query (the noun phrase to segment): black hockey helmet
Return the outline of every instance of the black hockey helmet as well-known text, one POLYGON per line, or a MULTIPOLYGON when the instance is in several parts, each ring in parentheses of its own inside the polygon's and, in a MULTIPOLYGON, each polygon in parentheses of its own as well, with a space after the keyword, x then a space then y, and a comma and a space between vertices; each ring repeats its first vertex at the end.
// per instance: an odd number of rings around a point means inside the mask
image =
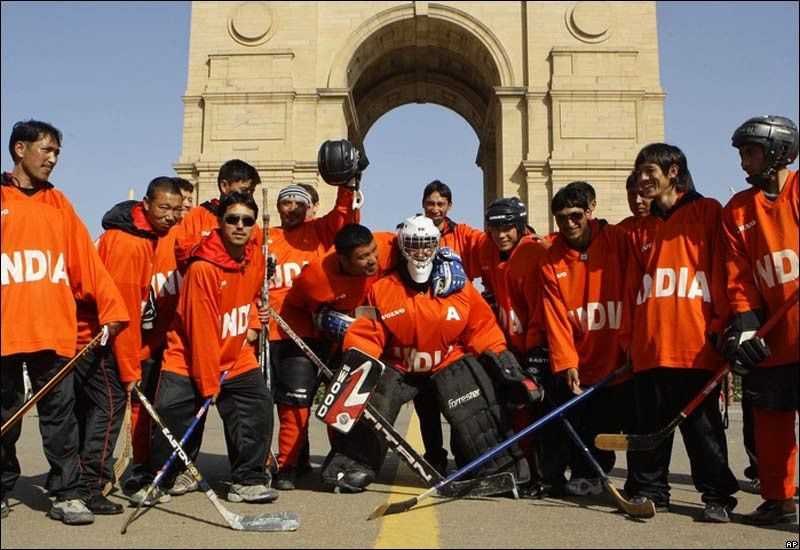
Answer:
POLYGON ((517 227, 521 237, 525 232, 528 221, 528 217, 525 205, 516 197, 495 199, 488 207, 485 213, 485 221, 488 226, 508 226, 513 225, 517 227))
POLYGON ((798 128, 796 124, 786 117, 762 115, 758 117, 750 118, 736 129, 732 136, 732 146, 738 148, 747 143, 753 143, 762 145, 764 150, 765 172, 748 177, 747 181, 753 184, 769 179, 777 169, 789 165, 798 157, 798 128))
POLYGON ((317 162, 319 172, 326 183, 333 185, 344 185, 354 177, 359 177, 362 171, 368 166, 369 162, 366 155, 362 153, 347 140, 326 140, 319 149, 317 162))

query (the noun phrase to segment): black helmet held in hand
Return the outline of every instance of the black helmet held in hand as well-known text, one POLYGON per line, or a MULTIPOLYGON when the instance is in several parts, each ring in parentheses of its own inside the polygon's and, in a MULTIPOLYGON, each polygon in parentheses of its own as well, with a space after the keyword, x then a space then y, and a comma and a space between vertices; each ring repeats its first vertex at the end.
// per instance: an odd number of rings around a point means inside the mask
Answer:
POLYGON ((318 153, 318 169, 325 182, 332 185, 344 185, 354 177, 360 179, 361 173, 368 166, 369 162, 366 155, 353 146, 348 140, 343 139, 338 141, 326 140, 321 146, 318 153))

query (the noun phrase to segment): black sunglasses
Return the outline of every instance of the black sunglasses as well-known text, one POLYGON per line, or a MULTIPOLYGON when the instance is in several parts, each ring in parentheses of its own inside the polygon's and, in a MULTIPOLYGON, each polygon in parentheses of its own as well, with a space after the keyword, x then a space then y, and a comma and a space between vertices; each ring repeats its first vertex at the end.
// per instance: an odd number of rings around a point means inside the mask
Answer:
POLYGON ((573 212, 567 214, 555 215, 556 222, 560 224, 565 223, 569 218, 572 222, 576 223, 580 222, 585 216, 585 212, 581 211, 573 212))
POLYGON ((255 223, 255 218, 251 216, 243 215, 236 215, 232 214, 224 217, 225 222, 230 225, 237 225, 240 220, 245 227, 252 227, 255 223))

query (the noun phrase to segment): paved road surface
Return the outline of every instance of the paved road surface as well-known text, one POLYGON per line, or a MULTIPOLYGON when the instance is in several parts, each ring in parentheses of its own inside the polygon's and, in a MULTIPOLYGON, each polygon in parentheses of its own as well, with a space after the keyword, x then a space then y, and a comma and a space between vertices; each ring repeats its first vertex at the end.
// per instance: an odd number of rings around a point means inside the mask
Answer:
MULTIPOLYGON (((646 521, 633 520, 616 511, 612 498, 606 493, 593 497, 533 501, 498 498, 451 500, 430 497, 408 512, 367 522, 368 513, 388 499, 403 500, 424 492, 414 476, 390 454, 378 481, 365 493, 354 495, 334 495, 320 484, 318 471, 327 449, 325 430, 321 422, 312 419, 312 460, 316 473, 299 481, 299 490, 283 493, 275 503, 264 505, 222 503, 236 513, 261 513, 286 510, 300 513, 303 523, 298 531, 291 533, 251 533, 231 531, 204 494, 193 493, 146 512, 132 523, 125 536, 118 532, 130 509, 120 516, 99 516, 92 526, 70 527, 45 517, 51 503, 42 488, 47 468, 40 443, 35 412, 26 417, 19 446, 23 475, 10 497, 11 513, 2 523, 1 548, 37 547, 42 548, 315 548, 603 548, 787 548, 787 541, 798 541, 798 522, 769 528, 758 528, 741 524, 713 525, 695 521, 704 508, 689 478, 688 462, 681 440, 677 435, 672 464, 672 512, 646 521)), ((226 495, 228 468, 220 420, 216 412, 211 410, 198 467, 221 496, 226 495)), ((733 471, 741 481, 746 459, 741 442, 741 412, 737 404, 731 411, 729 446, 733 471)), ((405 406, 397 425, 417 449, 423 448, 410 409, 405 406)), ((761 502, 760 497, 739 491, 737 513, 749 513, 761 502)), ((611 479, 621 490, 626 472, 624 454, 620 454, 611 479)), ((124 496, 117 490, 110 498, 123 503, 124 496)))

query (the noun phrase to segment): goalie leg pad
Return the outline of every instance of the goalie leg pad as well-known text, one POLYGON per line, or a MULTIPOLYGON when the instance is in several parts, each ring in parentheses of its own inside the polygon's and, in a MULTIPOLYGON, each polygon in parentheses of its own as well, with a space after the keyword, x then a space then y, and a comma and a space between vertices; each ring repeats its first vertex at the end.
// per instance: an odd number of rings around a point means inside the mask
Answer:
MULTIPOLYGON (((322 471, 323 481, 350 489, 362 489, 374 480, 382 465, 388 449, 385 439, 376 432, 365 419, 361 418, 347 434, 332 429, 332 449, 322 471)), ((375 409, 390 423, 394 423, 402 404, 412 398, 417 389, 403 382, 404 373, 388 365, 378 382, 370 402, 375 409)))
MULTIPOLYGON (((470 353, 432 375, 431 380, 435 387, 442 411, 451 426, 453 451, 457 465, 461 467, 495 447, 513 434, 509 421, 498 404, 492 383, 480 364, 470 353)), ((473 472, 472 476, 483 476, 508 470, 513 472, 518 483, 526 483, 530 477, 529 466, 518 446, 515 444, 485 462, 473 472)))

